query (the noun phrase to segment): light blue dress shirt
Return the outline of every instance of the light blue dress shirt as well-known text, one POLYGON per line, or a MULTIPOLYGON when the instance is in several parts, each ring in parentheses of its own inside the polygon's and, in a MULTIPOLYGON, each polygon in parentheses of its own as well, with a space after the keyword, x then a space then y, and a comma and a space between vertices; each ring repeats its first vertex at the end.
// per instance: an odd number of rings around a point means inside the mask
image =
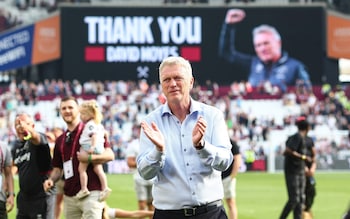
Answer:
POLYGON ((165 138, 165 149, 163 153, 159 152, 141 129, 140 144, 140 153, 137 158, 138 171, 143 178, 148 179, 155 177, 153 189, 154 206, 158 209, 167 210, 181 209, 185 207, 201 205, 209 203, 223 198, 223 191, 221 179, 221 172, 228 168, 232 161, 233 157, 230 151, 232 147, 228 135, 227 126, 225 122, 223 113, 218 109, 212 106, 201 103, 192 99, 191 104, 190 112, 182 123, 171 112, 167 104, 162 105, 146 116, 145 120, 149 125, 154 121, 165 138), (204 138, 205 142, 205 147, 201 150, 196 150, 193 145, 192 138, 192 131, 200 115, 207 121, 207 127, 204 138))

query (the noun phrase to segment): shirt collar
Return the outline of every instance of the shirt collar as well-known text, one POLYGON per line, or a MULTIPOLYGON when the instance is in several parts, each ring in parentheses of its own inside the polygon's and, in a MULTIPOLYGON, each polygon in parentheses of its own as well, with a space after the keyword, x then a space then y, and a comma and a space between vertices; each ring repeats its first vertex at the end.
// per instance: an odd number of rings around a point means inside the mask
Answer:
MULTIPOLYGON (((201 108, 200 109, 200 104, 199 102, 194 100, 191 97, 190 104, 191 102, 190 107, 190 114, 191 114, 195 112, 199 112, 201 108)), ((163 117, 166 113, 167 114, 171 115, 172 113, 170 109, 168 104, 166 102, 163 106, 162 111, 162 115, 163 117)))
POLYGON ((283 52, 282 55, 282 56, 278 61, 279 64, 283 64, 284 63, 288 60, 289 56, 287 52, 283 52))

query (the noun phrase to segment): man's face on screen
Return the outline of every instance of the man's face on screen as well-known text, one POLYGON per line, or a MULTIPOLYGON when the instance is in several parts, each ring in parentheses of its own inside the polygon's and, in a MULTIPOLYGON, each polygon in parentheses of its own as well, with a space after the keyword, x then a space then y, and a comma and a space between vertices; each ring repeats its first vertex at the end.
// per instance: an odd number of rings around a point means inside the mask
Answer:
POLYGON ((257 55, 262 62, 267 63, 276 62, 281 56, 281 41, 277 39, 276 38, 272 33, 268 32, 261 32, 254 37, 254 47, 257 55))

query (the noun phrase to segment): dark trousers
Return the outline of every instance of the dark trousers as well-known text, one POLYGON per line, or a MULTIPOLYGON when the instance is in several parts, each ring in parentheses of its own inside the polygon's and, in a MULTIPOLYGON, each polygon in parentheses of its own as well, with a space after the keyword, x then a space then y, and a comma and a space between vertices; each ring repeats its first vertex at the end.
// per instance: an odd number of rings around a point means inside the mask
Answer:
POLYGON ((6 206, 6 202, 0 201, 0 218, 2 219, 6 219, 8 218, 7 213, 6 206))
POLYGON ((223 206, 219 206, 219 207, 212 209, 204 213, 193 216, 185 216, 183 212, 179 211, 175 211, 159 210, 155 209, 155 213, 154 214, 153 219, 226 219, 228 218, 225 212, 225 210, 223 206))
POLYGON ((311 208, 313 204, 315 196, 316 196, 316 182, 314 178, 314 177, 310 176, 312 177, 306 177, 305 197, 305 211, 309 211, 311 208))
POLYGON ((304 173, 295 174, 285 173, 285 179, 287 187, 288 193, 288 200, 284 207, 280 217, 280 219, 286 219, 291 211, 293 211, 293 218, 296 219, 301 219, 302 215, 302 205, 304 202, 305 180, 305 178, 304 173))
POLYGON ((47 203, 46 198, 45 196, 41 197, 42 196, 31 198, 22 194, 20 191, 17 197, 17 212, 16 219, 49 219, 46 217, 47 207, 47 203))

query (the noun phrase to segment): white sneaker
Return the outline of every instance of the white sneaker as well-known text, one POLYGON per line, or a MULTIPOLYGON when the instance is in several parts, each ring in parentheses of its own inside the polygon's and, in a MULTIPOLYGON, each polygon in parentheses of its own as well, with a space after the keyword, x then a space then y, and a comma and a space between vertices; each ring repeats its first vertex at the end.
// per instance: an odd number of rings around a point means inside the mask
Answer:
POLYGON ((99 199, 100 202, 104 201, 108 198, 112 191, 110 188, 106 188, 105 190, 100 192, 99 199))
POLYGON ((75 197, 79 199, 80 199, 84 198, 90 194, 90 191, 86 190, 82 191, 84 190, 80 190, 76 195, 75 197))

